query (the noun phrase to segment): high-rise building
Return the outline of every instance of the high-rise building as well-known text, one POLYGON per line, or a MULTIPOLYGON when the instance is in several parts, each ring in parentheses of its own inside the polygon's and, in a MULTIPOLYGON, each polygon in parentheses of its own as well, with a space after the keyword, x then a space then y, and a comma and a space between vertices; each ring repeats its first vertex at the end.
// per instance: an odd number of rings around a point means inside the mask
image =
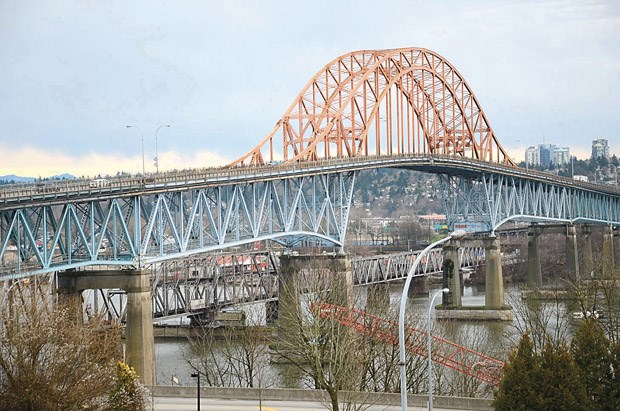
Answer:
POLYGON ((608 140, 606 139, 597 139, 592 141, 592 153, 591 157, 594 158, 602 157, 609 158, 609 151, 608 140))
POLYGON ((540 164, 540 160, 539 149, 537 146, 531 146, 526 149, 525 154, 525 161, 528 166, 537 166, 540 164))
POLYGON ((570 151, 568 147, 556 147, 553 153, 553 157, 552 162, 556 165, 564 165, 569 163, 570 161, 570 151))
POLYGON ((528 166, 539 166, 547 168, 552 164, 555 166, 559 166, 570 163, 570 149, 567 147, 559 147, 552 144, 540 144, 538 145, 527 148, 525 154, 525 160, 528 166))

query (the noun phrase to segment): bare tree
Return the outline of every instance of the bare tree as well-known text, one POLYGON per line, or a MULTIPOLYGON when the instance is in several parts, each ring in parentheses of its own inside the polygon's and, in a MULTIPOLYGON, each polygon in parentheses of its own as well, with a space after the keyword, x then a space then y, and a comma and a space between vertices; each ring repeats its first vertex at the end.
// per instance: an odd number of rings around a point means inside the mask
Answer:
POLYGON ((198 331, 198 335, 189 339, 192 354, 186 358, 191 367, 199 371, 208 385, 220 387, 243 387, 262 388, 271 385, 271 381, 268 381, 265 370, 269 363, 269 356, 268 337, 265 329, 251 325, 244 327, 227 327, 221 328, 205 327, 198 331))
POLYGON ((333 411, 344 410, 359 410, 367 406, 370 395, 356 391, 361 386, 364 373, 365 354, 363 337, 334 319, 321 316, 322 304, 328 303, 340 306, 350 306, 352 302, 352 292, 344 278, 346 274, 334 264, 316 262, 316 269, 294 270, 284 274, 292 276, 281 289, 280 297, 281 302, 277 327, 277 341, 272 345, 279 356, 298 369, 311 387, 325 390, 329 397, 329 406, 333 411))
POLYGON ((0 410, 70 410, 99 409, 105 406, 115 379, 115 362, 121 354, 120 326, 105 322, 99 318, 91 318, 87 323, 76 319, 77 307, 69 305, 55 305, 49 295, 39 295, 34 287, 21 288, 7 296, 8 304, 0 308, 2 332, 0 336, 0 410))

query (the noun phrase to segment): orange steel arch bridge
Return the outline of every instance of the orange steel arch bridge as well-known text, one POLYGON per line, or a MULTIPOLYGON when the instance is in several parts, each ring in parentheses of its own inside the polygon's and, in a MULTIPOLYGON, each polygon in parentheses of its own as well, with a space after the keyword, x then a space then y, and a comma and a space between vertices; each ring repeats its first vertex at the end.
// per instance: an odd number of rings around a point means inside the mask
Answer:
POLYGON ((385 50, 365 50, 349 53, 331 61, 311 79, 270 133, 253 149, 232 164, 236 165, 272 163, 278 161, 290 163, 342 157, 355 158, 377 155, 451 155, 508 165, 515 165, 499 142, 472 91, 463 78, 451 64, 433 51, 419 48, 405 48, 385 50))
POLYGON ((264 240, 277 241, 290 248, 307 241, 330 243, 340 248, 344 243, 356 175, 360 170, 389 167, 419 170, 439 174, 449 226, 465 222, 471 231, 493 231, 508 220, 620 224, 620 192, 614 187, 585 183, 517 167, 501 145, 471 88, 449 62, 430 50, 414 48, 351 52, 330 62, 311 79, 270 133, 254 148, 227 167, 179 171, 93 181, 78 180, 0 187, 0 280, 86 267, 141 267, 264 240))

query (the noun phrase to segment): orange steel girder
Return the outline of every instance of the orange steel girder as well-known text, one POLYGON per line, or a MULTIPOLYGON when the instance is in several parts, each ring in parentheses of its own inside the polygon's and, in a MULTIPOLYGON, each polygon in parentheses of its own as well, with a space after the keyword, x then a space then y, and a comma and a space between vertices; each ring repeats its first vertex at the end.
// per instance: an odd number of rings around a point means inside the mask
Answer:
MULTIPOLYGON (((501 361, 442 338, 431 335, 433 349, 432 354, 432 360, 442 365, 464 374, 495 386, 499 385, 503 372, 504 363, 501 361)), ((375 316, 361 310, 343 307, 326 303, 319 303, 312 306, 312 311, 323 318, 331 319, 362 334, 379 341, 395 345, 399 345, 398 332, 398 323, 375 316)), ((427 332, 410 327, 405 327, 407 338, 405 344, 406 350, 422 357, 428 357, 427 332)))
POLYGON ((454 155, 509 165, 515 165, 499 142, 471 89, 453 66, 435 52, 421 48, 397 49, 353 52, 333 60, 312 78, 268 135, 253 149, 230 165, 264 164, 271 161, 297 162, 332 158, 383 155, 431 154, 454 155))

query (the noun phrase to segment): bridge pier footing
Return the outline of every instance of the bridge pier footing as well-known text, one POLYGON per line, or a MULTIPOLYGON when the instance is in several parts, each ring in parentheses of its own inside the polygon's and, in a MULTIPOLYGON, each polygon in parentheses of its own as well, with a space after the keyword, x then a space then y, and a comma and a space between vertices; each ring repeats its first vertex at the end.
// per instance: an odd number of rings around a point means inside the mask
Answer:
POLYGON ((592 245, 592 226, 583 224, 581 228, 581 257, 582 255, 581 261, 580 272, 582 277, 588 278, 592 276, 594 268, 592 245))
POLYGON ((485 239, 486 267, 485 303, 485 308, 490 309, 500 309, 504 307, 504 294, 503 279, 501 257, 500 241, 498 237, 492 236, 485 239))
POLYGON ((603 263, 602 269, 602 273, 604 277, 609 277, 613 275, 615 266, 615 255, 614 251, 613 230, 612 226, 607 225, 603 227, 602 261, 603 263))
POLYGON ((542 232, 537 226, 529 226, 528 231, 528 251, 527 274, 527 282, 532 286, 542 286, 542 273, 540 257, 539 242, 539 237, 542 232))
POLYGON ((578 249, 578 243, 577 230, 574 225, 568 225, 566 229, 566 237, 565 254, 567 274, 570 281, 577 282, 580 278, 579 256, 578 249))
POLYGON ((408 297, 412 297, 429 296, 429 276, 421 276, 417 277, 412 278, 412 279, 408 293, 408 297))
POLYGON ((353 280, 351 270, 351 262, 348 255, 336 255, 284 255, 280 257, 278 312, 278 321, 286 321, 286 317, 290 317, 290 313, 294 312, 300 308, 300 292, 324 290, 330 289, 329 301, 323 301, 347 307, 353 304, 353 280))
POLYGON ((127 321, 125 333, 126 345, 126 362, 135 369, 141 382, 145 385, 150 386, 155 385, 155 366, 151 292, 150 285, 150 275, 149 271, 131 270, 106 270, 102 271, 80 271, 62 272, 58 274, 58 290, 71 298, 79 298, 82 291, 89 289, 104 289, 119 288, 124 290, 127 294, 127 321))
POLYGON ((461 288, 462 280, 460 270, 460 259, 459 255, 460 241, 452 239, 443 246, 444 259, 443 262, 443 287, 449 289, 450 291, 444 294, 442 304, 445 309, 457 308, 461 306, 462 300, 461 288))

